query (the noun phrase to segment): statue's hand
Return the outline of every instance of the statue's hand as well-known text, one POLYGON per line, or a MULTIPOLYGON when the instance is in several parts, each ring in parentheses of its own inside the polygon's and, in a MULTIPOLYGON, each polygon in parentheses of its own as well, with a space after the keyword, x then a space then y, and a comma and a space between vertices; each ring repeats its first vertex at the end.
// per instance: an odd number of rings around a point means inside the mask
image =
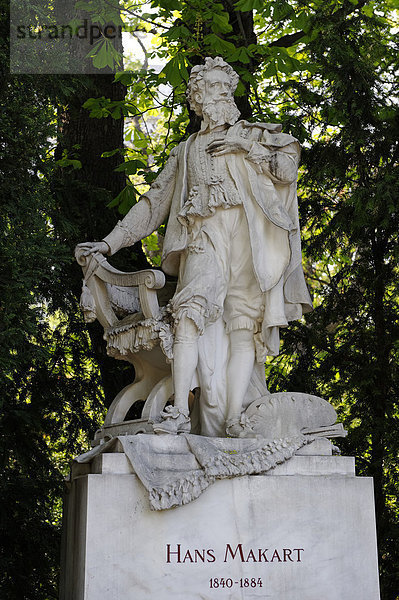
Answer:
POLYGON ((248 153, 251 147, 252 143, 240 137, 232 138, 219 140, 215 140, 209 144, 206 150, 213 156, 218 156, 229 153, 236 153, 243 152, 248 153))
POLYGON ((102 254, 107 254, 110 249, 107 243, 103 241, 98 242, 83 242, 77 245, 76 250, 79 250, 83 256, 87 256, 94 253, 98 252, 102 254))

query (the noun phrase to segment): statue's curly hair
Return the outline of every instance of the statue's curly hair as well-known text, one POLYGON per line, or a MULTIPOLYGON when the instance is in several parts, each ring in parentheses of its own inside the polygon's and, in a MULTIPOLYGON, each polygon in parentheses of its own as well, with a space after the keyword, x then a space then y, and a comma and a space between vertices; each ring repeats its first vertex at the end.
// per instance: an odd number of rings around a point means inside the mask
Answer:
POLYGON ((239 81, 239 77, 232 67, 220 57, 213 58, 207 57, 203 65, 194 66, 191 71, 187 87, 186 95, 191 109, 199 116, 202 116, 202 105, 196 101, 195 96, 198 91, 202 91, 204 87, 203 79, 206 72, 216 69, 220 69, 226 72, 230 79, 230 88, 233 95, 239 81))

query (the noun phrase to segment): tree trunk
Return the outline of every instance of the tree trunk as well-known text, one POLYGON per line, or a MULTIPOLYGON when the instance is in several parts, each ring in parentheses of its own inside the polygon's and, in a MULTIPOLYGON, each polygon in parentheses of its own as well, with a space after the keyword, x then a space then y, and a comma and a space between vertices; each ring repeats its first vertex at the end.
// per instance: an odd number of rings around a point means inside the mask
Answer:
MULTIPOLYGON (((76 158, 81 161, 82 167, 73 171, 68 167, 54 183, 54 189, 58 202, 59 221, 55 223, 57 232, 71 248, 71 255, 76 244, 80 242, 98 240, 107 235, 120 217, 115 209, 111 211, 106 205, 125 188, 125 175, 113 169, 124 160, 119 153, 109 158, 100 158, 104 152, 123 147, 123 119, 104 118, 100 119, 89 118, 89 111, 82 107, 87 98, 104 96, 113 100, 123 100, 126 92, 125 88, 119 83, 113 83, 114 76, 106 74, 82 76, 78 92, 70 97, 68 105, 59 111, 59 141, 56 153, 56 159, 60 159, 65 150, 71 158, 76 158)), ((102 326, 96 322, 88 326, 93 354, 100 368, 105 398, 105 405, 109 406, 116 394, 134 379, 134 371, 131 365, 116 360, 107 356, 102 326)), ((127 251, 120 253, 113 261, 116 267, 125 270, 139 269, 148 266, 140 244, 127 251)), ((77 264, 73 262, 67 266, 65 275, 76 298, 80 296, 82 273, 77 264)))

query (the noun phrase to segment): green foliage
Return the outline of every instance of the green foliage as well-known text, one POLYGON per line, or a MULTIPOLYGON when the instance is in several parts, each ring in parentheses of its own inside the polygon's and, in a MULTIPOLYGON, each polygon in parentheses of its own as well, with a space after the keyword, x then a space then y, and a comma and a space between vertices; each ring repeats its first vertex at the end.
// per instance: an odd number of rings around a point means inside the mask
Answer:
POLYGON ((93 361, 89 358, 80 323, 76 319, 76 303, 61 276, 62 265, 72 260, 66 248, 57 240, 51 220, 54 206, 48 183, 48 139, 52 133, 52 112, 45 96, 31 77, 15 77, 6 81, 1 93, 1 100, 4 107, 1 124, 1 137, 6 142, 7 154, 1 151, 3 201, 1 207, 1 271, 0 354, 1 408, 0 426, 2 477, 0 484, 2 500, 0 535, 2 540, 0 588, 2 597, 12 600, 57 598, 61 500, 63 476, 67 473, 69 458, 87 442, 87 431, 93 431, 99 414, 99 381, 93 361), (75 333, 66 335, 65 318, 59 312, 60 308, 69 315, 68 329, 75 333))
MULTIPOLYGON (((340 443, 343 453, 357 456, 358 473, 374 477, 379 539, 383 598, 396 599, 398 586, 396 570, 399 506, 396 474, 398 470, 398 439, 393 435, 398 423, 398 365, 399 333, 397 276, 399 159, 396 135, 399 119, 396 101, 397 88, 391 75, 397 68, 397 57, 392 51, 392 31, 387 20, 362 10, 354 10, 355 4, 335 11, 320 10, 314 18, 314 28, 323 22, 323 35, 312 36, 304 52, 312 67, 312 74, 278 75, 278 87, 274 89, 273 101, 278 103, 283 124, 300 138, 304 145, 302 176, 299 189, 307 272, 316 303, 314 313, 285 332, 282 356, 270 363, 269 380, 273 389, 304 389, 326 397, 334 403, 350 435, 340 443)), ((268 86, 258 94, 261 110, 272 86, 268 86)))
POLYGON ((161 79, 165 78, 173 87, 177 87, 183 82, 187 82, 188 78, 188 73, 186 65, 185 57, 181 53, 177 53, 166 65, 161 72, 159 77, 161 79))
MULTIPOLYGON (((110 208, 117 207, 118 211, 121 215, 125 215, 136 202, 136 198, 138 194, 137 189, 130 183, 107 205, 110 208)), ((134 162, 133 160, 128 162, 134 162)))
POLYGON ((119 25, 123 24, 120 14, 119 4, 106 1, 107 0, 88 0, 90 1, 80 0, 75 5, 75 9, 87 12, 91 17, 92 22, 97 22, 103 25, 112 22, 119 25))
POLYGON ((100 70, 108 67, 113 70, 121 66, 122 60, 122 54, 114 47, 114 43, 106 38, 96 43, 91 50, 87 53, 86 58, 92 58, 92 63, 95 68, 100 70))
POLYGON ((62 154, 62 158, 58 160, 53 163, 57 166, 62 167, 67 167, 71 166, 74 169, 79 169, 83 166, 82 165, 81 161, 77 159, 71 158, 68 155, 68 153, 65 149, 62 154))

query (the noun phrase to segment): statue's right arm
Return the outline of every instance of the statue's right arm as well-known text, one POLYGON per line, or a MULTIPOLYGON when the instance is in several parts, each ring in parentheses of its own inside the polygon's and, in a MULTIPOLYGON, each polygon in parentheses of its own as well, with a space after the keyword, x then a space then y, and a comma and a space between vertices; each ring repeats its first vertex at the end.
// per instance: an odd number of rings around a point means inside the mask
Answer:
POLYGON ((112 255, 123 247, 130 246, 154 232, 165 220, 169 213, 176 181, 177 161, 177 147, 171 153, 162 171, 153 183, 150 188, 130 210, 126 215, 101 242, 84 242, 78 245, 84 252, 84 256, 97 252, 104 254, 112 255))

